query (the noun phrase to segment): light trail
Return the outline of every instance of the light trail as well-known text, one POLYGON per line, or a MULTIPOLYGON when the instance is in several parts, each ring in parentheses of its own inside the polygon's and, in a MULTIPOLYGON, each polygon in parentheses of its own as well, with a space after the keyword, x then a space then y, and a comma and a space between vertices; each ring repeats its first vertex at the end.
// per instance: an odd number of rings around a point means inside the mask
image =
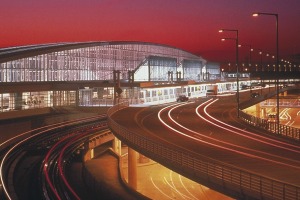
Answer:
POLYGON ((179 191, 174 183, 173 178, 173 172, 171 169, 169 174, 171 182, 173 186, 176 190, 177 191, 179 192, 187 198, 190 199, 194 199, 194 198, 187 195, 179 191))
POLYGON ((185 195, 179 191, 177 189, 174 185, 171 179, 171 183, 169 183, 169 182, 166 178, 165 176, 164 179, 165 182, 171 189, 172 190, 174 191, 182 197, 180 198, 187 199, 191 199, 191 198, 185 195))
POLYGON ((80 198, 77 194, 73 189, 67 180, 64 173, 63 162, 64 162, 63 157, 65 153, 65 152, 69 146, 70 146, 79 139, 87 136, 88 135, 93 133, 97 131, 103 130, 103 128, 107 128, 107 125, 105 124, 100 124, 102 125, 97 127, 90 129, 92 130, 85 131, 85 132, 78 135, 70 141, 65 145, 64 146, 60 152, 58 159, 58 162, 57 167, 59 171, 59 174, 62 179, 64 183, 72 194, 77 200, 80 200, 80 198))
POLYGON ((73 195, 75 199, 80 200, 80 198, 70 185, 67 180, 64 174, 63 167, 63 156, 66 150, 72 143, 85 135, 89 134, 91 132, 87 132, 82 134, 81 134, 77 136, 67 143, 60 152, 58 160, 58 166, 59 174, 63 181, 66 186, 72 194, 73 195))
MULTIPOLYGON (((204 144, 218 148, 249 157, 266 161, 282 165, 298 169, 300 169, 300 166, 298 165, 296 166, 266 158, 252 154, 240 151, 230 148, 219 145, 199 139, 186 133, 182 132, 167 124, 161 117, 161 113, 173 106, 174 105, 170 105, 170 106, 165 107, 158 112, 158 118, 161 122, 164 125, 171 130, 177 133, 186 137, 204 144)), ((176 122, 177 121, 173 120, 175 123, 186 130, 188 130, 195 134, 203 136, 207 138, 212 139, 212 138, 209 137, 189 129, 176 122)), ((247 148, 236 145, 234 145, 227 143, 228 144, 232 146, 234 146, 242 148, 247 149, 247 148)), ((206 102, 202 103, 200 106, 205 104, 205 103, 209 102, 213 99, 211 99, 206 102)), ((225 142, 215 139, 212 140, 215 140, 219 142, 224 143, 226 143, 225 142)), ((271 155, 264 152, 256 151, 262 153, 262 154, 271 155)), ((184 104, 175 106, 178 107, 183 105, 190 104, 188 103, 184 104)), ((170 110, 168 114, 169 116, 170 119, 170 110)), ((215 100, 211 102, 215 102, 217 100, 215 100)), ((281 158, 283 157, 278 157, 281 158)))
POLYGON ((246 138, 250 139, 263 143, 279 148, 283 149, 297 153, 300 153, 300 147, 300 146, 295 145, 272 139, 272 138, 265 137, 246 130, 235 127, 225 123, 213 117, 206 111, 208 107, 209 106, 217 101, 217 100, 214 101, 209 103, 204 109, 205 114, 210 118, 215 121, 223 125, 224 126, 221 126, 213 122, 208 120, 199 114, 198 110, 201 105, 196 108, 196 111, 197 115, 206 121, 225 130, 227 130, 240 136, 246 137, 246 138), (278 145, 272 144, 275 143, 292 147, 299 150, 289 149, 289 148, 278 145), (266 140, 271 142, 268 142, 257 139, 257 137, 266 140), (247 133, 246 135, 244 134, 239 133, 242 132, 247 133), (234 131, 230 129, 238 130, 236 131, 234 131), (250 137, 250 135, 252 136, 254 137, 250 137), (227 127, 229 128, 224 128, 227 127), (274 143, 269 143, 272 142, 274 143))
POLYGON ((162 194, 166 197, 170 199, 174 199, 172 197, 164 193, 154 182, 152 177, 150 177, 150 179, 154 187, 162 194))
MULTIPOLYGON (((48 184, 48 185, 55 196, 58 200, 61 200, 61 198, 56 190, 56 189, 53 183, 52 182, 48 172, 48 166, 49 161, 48 161, 50 157, 52 152, 55 150, 58 145, 70 137, 71 137, 71 135, 67 135, 69 136, 66 136, 59 141, 61 142, 58 142, 52 146, 48 153, 47 153, 45 158, 44 161, 43 172, 46 180, 48 184)), ((50 195, 49 197, 47 193, 47 198, 50 198, 50 195)))
POLYGON ((20 138, 19 141, 10 148, 3 157, 0 166, 0 178, 2 187, 4 192, 6 196, 9 200, 13 200, 4 181, 4 174, 3 172, 5 163, 10 154, 22 144, 39 135, 41 135, 49 131, 54 130, 58 128, 63 127, 67 125, 71 125, 76 123, 78 122, 89 121, 89 120, 101 117, 101 118, 107 116, 105 115, 98 115, 100 116, 96 116, 83 118, 72 120, 65 122, 61 122, 54 124, 49 125, 32 130, 23 133, 11 138, 0 144, 0 147, 7 145, 11 142, 12 142, 20 138), (36 131, 41 131, 37 133, 32 135, 31 134, 35 132, 36 131), (26 135, 30 135, 29 137, 24 138, 26 135))
POLYGON ((179 179, 182 186, 189 195, 193 197, 191 198, 197 199, 199 199, 195 197, 189 190, 183 182, 182 177, 179 173, 178 175, 179 179))
POLYGON ((178 174, 179 180, 182 186, 189 195, 193 197, 192 198, 197 200, 198 198, 193 195, 188 189, 183 182, 182 177, 180 174, 178 174))
MULTIPOLYGON (((290 161, 290 160, 283 157, 281 157, 271 154, 265 152, 259 151, 241 146, 232 144, 232 143, 225 142, 221 140, 218 140, 212 137, 210 137, 200 133, 187 128, 182 125, 174 120, 171 115, 171 112, 175 109, 179 107, 181 105, 173 107, 169 110, 168 115, 169 119, 178 126, 186 130, 195 134, 212 140, 223 143, 224 144, 247 150, 249 151, 253 151, 256 153, 260 153, 271 156, 283 159, 290 161)), ((209 121, 205 118, 200 115, 198 111, 198 108, 208 102, 210 101, 208 101, 195 108, 198 115, 199 116, 204 120, 208 122, 213 124, 214 125, 231 132, 236 133, 236 131, 233 131, 229 129, 223 127, 209 121)), ((213 103, 217 100, 215 100, 211 102, 209 104, 213 103)), ((245 130, 241 129, 239 130, 243 130, 243 131, 245 130)), ((300 153, 300 150, 299 152, 296 153, 300 153)), ((228 126, 232 127, 229 125, 228 125, 228 126)), ((212 100, 211 98, 210 100, 212 100)), ((249 136, 248 138, 250 138, 249 136)), ((268 144, 270 144, 269 142, 268 144)))

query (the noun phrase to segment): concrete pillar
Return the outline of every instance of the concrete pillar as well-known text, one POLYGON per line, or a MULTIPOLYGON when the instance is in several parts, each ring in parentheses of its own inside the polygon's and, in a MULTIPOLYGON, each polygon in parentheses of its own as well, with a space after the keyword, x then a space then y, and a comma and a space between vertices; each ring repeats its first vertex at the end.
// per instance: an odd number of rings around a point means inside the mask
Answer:
POLYGON ((128 182, 129 186, 136 190, 137 190, 137 153, 132 149, 128 147, 128 182))
POLYGON ((121 142, 118 138, 115 137, 113 141, 113 148, 116 153, 120 155, 122 155, 121 142))
POLYGON ((53 103, 53 107, 59 106, 56 104, 58 104, 57 101, 57 91, 53 91, 53 96, 52 94, 53 101, 52 101, 53 103))
POLYGON ((71 92, 69 91, 64 91, 64 95, 65 99, 64 101, 64 105, 70 106, 71 102, 70 103, 71 99, 70 97, 72 96, 70 96, 71 92))
POLYGON ((266 112, 266 108, 261 108, 261 117, 259 118, 266 118, 267 113, 266 112))
POLYGON ((89 149, 86 153, 83 158, 84 162, 85 162, 94 158, 94 149, 89 149))
POLYGON ((114 104, 115 106, 118 102, 119 104, 119 99, 122 92, 122 90, 120 86, 120 72, 121 74, 120 70, 113 70, 113 74, 114 88, 114 104))
POLYGON ((256 110, 255 108, 256 112, 255 116, 259 118, 260 118, 261 108, 260 103, 256 104, 256 110))
POLYGON ((150 60, 148 57, 148 80, 150 83, 151 79, 151 71, 150 60))
POLYGON ((11 109, 19 110, 22 110, 22 93, 15 93, 14 101, 14 105, 15 107, 11 109))
POLYGON ((94 148, 90 150, 90 156, 92 160, 94 157, 94 148))
POLYGON ((97 98, 99 99, 103 99, 104 92, 104 88, 98 88, 97 93, 97 98))
POLYGON ((79 98, 80 100, 79 95, 79 90, 76 90, 75 96, 76 94, 75 99, 75 106, 79 106, 79 98))
POLYGON ((14 93, 10 93, 9 96, 9 107, 7 108, 11 109, 15 109, 15 107, 16 97, 14 93))

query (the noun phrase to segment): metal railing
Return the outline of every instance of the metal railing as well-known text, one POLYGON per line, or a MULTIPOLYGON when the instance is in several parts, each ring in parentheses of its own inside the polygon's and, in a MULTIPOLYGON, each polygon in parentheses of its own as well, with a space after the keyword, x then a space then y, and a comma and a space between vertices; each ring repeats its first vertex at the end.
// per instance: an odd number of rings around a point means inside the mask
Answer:
POLYGON ((300 200, 300 187, 277 180, 262 176, 234 166, 191 152, 187 149, 180 148, 174 144, 170 143, 167 145, 158 140, 152 140, 149 138, 129 130, 125 127, 118 124, 112 117, 118 110, 126 108, 129 103, 122 103, 111 108, 108 112, 108 124, 113 133, 122 141, 132 148, 167 166, 180 172, 190 178, 197 181, 205 183, 215 189, 236 198, 263 199, 273 199, 300 200))
MULTIPOLYGON (((264 129, 271 133, 276 133, 276 125, 278 125, 274 122, 268 122, 268 120, 253 116, 253 115, 246 114, 246 113, 240 110, 239 113, 240 119, 241 119, 247 123, 257 127, 263 128, 264 129)), ((279 130, 278 134, 284 137, 299 141, 300 141, 300 129, 282 124, 279 124, 279 130)))

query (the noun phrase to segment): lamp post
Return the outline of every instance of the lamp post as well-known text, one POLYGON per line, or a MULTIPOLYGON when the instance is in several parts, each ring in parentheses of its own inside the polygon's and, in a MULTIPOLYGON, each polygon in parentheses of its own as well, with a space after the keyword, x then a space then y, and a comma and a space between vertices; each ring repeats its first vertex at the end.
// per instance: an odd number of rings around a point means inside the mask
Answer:
MULTIPOLYGON (((260 65, 261 69, 263 69, 262 59, 263 55, 263 51, 260 49, 258 49, 260 57, 260 65)), ((257 70, 256 69, 256 71, 257 71, 257 70)), ((262 71, 263 71, 264 70, 262 70, 262 71)))
POLYGON ((277 109, 276 116, 277 130, 277 134, 279 134, 279 123, 280 125, 279 118, 280 120, 279 115, 279 48, 278 25, 278 14, 274 13, 270 13, 258 12, 257 13, 253 13, 252 16, 256 17, 260 15, 264 15, 273 16, 276 18, 276 73, 276 89, 277 109))
POLYGON ((249 49, 249 64, 248 62, 249 69, 249 73, 250 87, 250 96, 252 92, 251 79, 251 74, 252 70, 251 61, 251 54, 253 50, 251 46, 252 45, 244 44, 239 44, 238 47, 248 47, 249 49))
POLYGON ((250 70, 251 68, 250 72, 252 69, 251 66, 252 68, 251 63, 252 51, 254 51, 254 49, 250 46, 252 45, 244 44, 240 44, 237 46, 241 48, 242 47, 248 47, 249 49, 249 62, 248 60, 249 63, 248 64, 250 70))
POLYGON ((228 40, 234 40, 236 43, 236 75, 237 91, 236 95, 237 103, 237 116, 239 119, 239 112, 240 108, 239 101, 239 71, 238 56, 239 58, 238 51, 238 30, 234 29, 220 29, 219 32, 221 33, 227 31, 231 32, 235 32, 236 33, 236 37, 234 38, 224 38, 220 39, 223 41, 228 40))
MULTIPOLYGON (((263 53, 261 49, 258 49, 260 57, 260 62, 261 70, 264 71, 263 69, 262 58, 263 53)), ((263 88, 262 77, 260 81, 261 83, 261 94, 262 96, 263 92, 262 86, 263 88)), ((256 70, 257 72, 257 69, 256 70)))

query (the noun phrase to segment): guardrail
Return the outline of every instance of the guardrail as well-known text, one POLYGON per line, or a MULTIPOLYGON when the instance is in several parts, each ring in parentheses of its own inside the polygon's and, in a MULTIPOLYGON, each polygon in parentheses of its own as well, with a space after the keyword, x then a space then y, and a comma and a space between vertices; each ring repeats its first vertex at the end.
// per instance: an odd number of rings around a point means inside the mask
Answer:
MULTIPOLYGON (((265 119, 259 118, 252 115, 247 114, 244 112, 240 110, 239 113, 240 119, 241 119, 247 123, 252 125, 258 127, 262 128, 272 133, 276 133, 276 125, 278 125, 274 122, 269 122, 265 119)), ((281 124, 279 124, 279 130, 278 134, 284 137, 285 137, 299 141, 300 141, 300 129, 293 127, 281 124)))
POLYGON ((130 131, 113 120, 112 115, 119 110, 128 107, 128 102, 113 106, 108 112, 108 124, 110 128, 118 138, 132 148, 157 161, 179 172, 196 181, 204 183, 211 188, 238 199, 271 199, 300 200, 300 187, 295 185, 289 184, 282 181, 276 180, 256 174, 218 161, 189 151, 189 150, 180 148, 174 144, 170 143, 167 145, 157 140, 152 140, 140 134, 130 131))
MULTIPOLYGON (((251 106, 263 101, 263 100, 268 99, 276 95, 276 91, 274 91, 267 94, 241 103, 240 106, 239 114, 240 118, 241 119, 247 123, 257 127, 259 127, 266 130, 271 133, 276 134, 276 129, 277 124, 273 122, 269 122, 265 119, 264 119, 250 115, 241 110, 251 106)), ((282 124, 279 124, 279 128, 278 135, 280 135, 284 137, 298 141, 300 141, 300 129, 282 124)), ((287 91, 294 88, 292 87, 286 87, 280 89, 280 93, 281 92, 287 91)), ((284 105, 280 105, 281 108, 284 105)))

